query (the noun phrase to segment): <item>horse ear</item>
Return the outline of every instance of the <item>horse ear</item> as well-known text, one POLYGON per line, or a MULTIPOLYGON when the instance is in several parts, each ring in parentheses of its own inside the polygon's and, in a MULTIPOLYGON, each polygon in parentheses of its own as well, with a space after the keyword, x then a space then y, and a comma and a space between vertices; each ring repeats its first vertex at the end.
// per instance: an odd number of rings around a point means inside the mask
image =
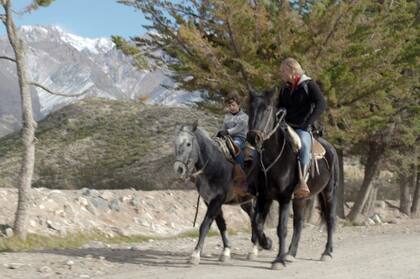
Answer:
POLYGON ((256 95, 254 90, 250 90, 249 93, 250 98, 251 100, 255 98, 255 94, 256 95))
POLYGON ((175 129, 175 133, 178 134, 182 129, 184 125, 179 123, 176 123, 175 129))
POLYGON ((195 132, 198 126, 198 120, 197 119, 193 122, 192 127, 192 132, 195 132))
POLYGON ((277 92, 276 88, 273 88, 264 92, 265 93, 264 95, 266 99, 267 100, 271 103, 273 99, 274 98, 277 96, 276 92, 277 92))

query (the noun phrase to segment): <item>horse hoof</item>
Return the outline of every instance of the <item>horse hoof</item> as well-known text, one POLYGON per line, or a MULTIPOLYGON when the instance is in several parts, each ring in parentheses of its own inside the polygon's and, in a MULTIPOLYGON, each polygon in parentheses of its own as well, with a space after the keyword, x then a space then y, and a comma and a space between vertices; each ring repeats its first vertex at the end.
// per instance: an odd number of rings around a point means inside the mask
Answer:
POLYGON ((320 260, 324 262, 328 262, 332 260, 332 256, 330 255, 325 254, 327 255, 322 255, 320 260))
POLYGON ((257 255, 253 253, 248 253, 247 259, 251 261, 255 261, 257 259, 257 255))
POLYGON ((265 242, 264 243, 260 243, 260 246, 265 250, 271 250, 272 246, 272 241, 271 239, 267 237, 265 242))
POLYGON ((191 257, 189 261, 190 264, 194 265, 198 265, 200 261, 200 258, 198 257, 191 257))
POLYGON ((285 260, 286 262, 290 262, 291 263, 296 261, 294 260, 296 260, 294 256, 288 254, 288 255, 285 256, 285 260))
POLYGON ((285 268, 285 265, 283 263, 279 262, 273 262, 272 265, 271 269, 274 270, 281 270, 285 268))

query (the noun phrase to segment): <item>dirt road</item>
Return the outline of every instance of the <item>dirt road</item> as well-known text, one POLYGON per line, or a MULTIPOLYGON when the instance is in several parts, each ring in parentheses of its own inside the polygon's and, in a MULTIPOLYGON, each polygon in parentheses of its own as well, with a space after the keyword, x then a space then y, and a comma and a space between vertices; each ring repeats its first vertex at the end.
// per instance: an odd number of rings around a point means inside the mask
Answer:
MULTIPOLYGON (((0 278, 104 278, 108 279, 161 278, 294 278, 302 279, 307 278, 370 279, 377 278, 420 279, 420 221, 416 221, 402 222, 397 225, 388 225, 365 227, 339 227, 335 236, 335 248, 333 261, 321 262, 319 260, 326 238, 325 231, 315 226, 305 227, 297 259, 282 270, 274 271, 270 269, 270 263, 276 255, 276 251, 262 251, 257 261, 247 261, 246 256, 249 247, 248 234, 242 233, 231 237, 232 245, 232 259, 226 263, 221 263, 217 260, 221 250, 219 237, 211 237, 207 239, 204 255, 199 266, 192 266, 186 263, 196 240, 188 238, 124 245, 115 245, 111 246, 99 243, 92 243, 89 247, 77 249, 54 250, 19 253, 0 253, 0 278)), ((274 230, 268 231, 277 244, 274 230)))

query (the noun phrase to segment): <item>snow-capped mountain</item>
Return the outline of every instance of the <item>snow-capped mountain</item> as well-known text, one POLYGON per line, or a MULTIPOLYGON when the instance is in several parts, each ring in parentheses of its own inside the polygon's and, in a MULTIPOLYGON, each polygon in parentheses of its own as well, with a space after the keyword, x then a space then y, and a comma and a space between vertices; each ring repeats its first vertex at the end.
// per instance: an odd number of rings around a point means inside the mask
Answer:
MULTIPOLYGON (((80 97, 72 98, 51 95, 39 88, 34 88, 35 93, 33 99, 37 119, 41 119, 53 111, 78 99, 90 96, 98 96, 113 99, 136 99, 141 98, 150 103, 157 103, 165 105, 184 105, 200 99, 200 94, 176 90, 170 90, 164 87, 174 87, 174 81, 169 78, 165 69, 160 69, 152 71, 139 71, 131 64, 131 60, 120 52, 109 38, 85 38, 66 32, 59 27, 31 26, 22 26, 19 33, 29 47, 27 51, 28 57, 29 71, 32 80, 44 85, 53 91, 68 94, 75 94, 87 90, 87 93, 80 97)), ((15 119, 20 119, 19 101, 15 69, 15 64, 3 60, 0 65, 0 94, 1 98, 0 111, 0 130, 4 116, 13 114, 15 119)), ((0 38, 0 55, 12 56, 12 51, 6 38, 0 38)))

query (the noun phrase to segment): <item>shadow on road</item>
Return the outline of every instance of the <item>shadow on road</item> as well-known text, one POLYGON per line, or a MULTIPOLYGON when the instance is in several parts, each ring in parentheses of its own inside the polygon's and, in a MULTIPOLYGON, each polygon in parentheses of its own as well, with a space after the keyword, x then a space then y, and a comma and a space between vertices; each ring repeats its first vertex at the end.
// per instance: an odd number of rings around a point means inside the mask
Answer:
POLYGON ((157 266, 178 267, 185 268, 190 266, 188 263, 189 253, 185 252, 175 252, 154 250, 148 249, 144 250, 113 248, 87 248, 85 249, 55 249, 38 251, 35 253, 46 253, 66 256, 71 257, 75 257, 90 258, 90 257, 99 259, 101 257, 105 257, 105 261, 124 264, 138 264, 150 266, 157 266))
MULTIPOLYGON (((131 264, 149 266, 159 267, 190 268, 194 266, 189 263, 190 252, 178 252, 158 250, 148 249, 143 250, 116 248, 84 248, 80 249, 54 249, 35 251, 32 253, 43 253, 52 254, 70 257, 74 257, 99 259, 101 257, 105 257, 104 261, 112 262, 122 264, 131 264)), ((249 261, 245 255, 233 253, 231 261, 223 263, 218 260, 219 256, 214 254, 208 255, 203 255, 201 259, 200 265, 211 266, 217 266, 222 265, 258 269, 267 269, 270 265, 272 257, 265 256, 259 257, 257 261, 249 261), (261 263, 268 266, 266 267, 261 267, 261 263)))

